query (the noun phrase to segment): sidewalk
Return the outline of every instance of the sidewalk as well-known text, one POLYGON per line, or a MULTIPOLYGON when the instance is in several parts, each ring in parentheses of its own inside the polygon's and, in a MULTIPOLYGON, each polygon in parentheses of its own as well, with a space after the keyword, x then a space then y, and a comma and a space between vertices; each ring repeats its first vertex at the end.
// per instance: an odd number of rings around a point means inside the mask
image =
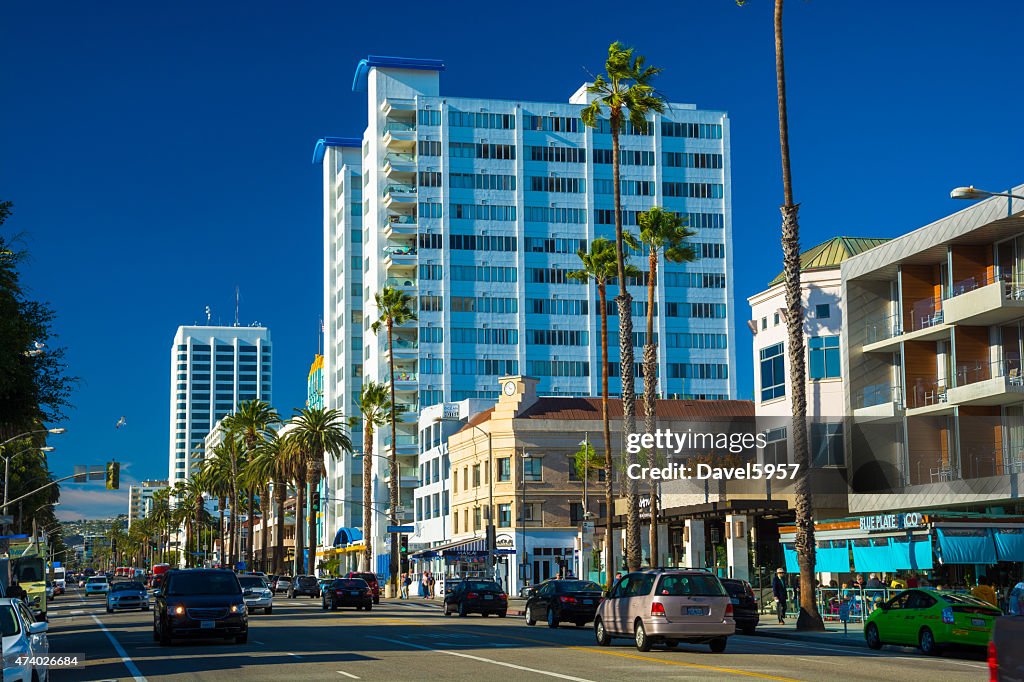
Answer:
POLYGON ((756 630, 756 636, 767 637, 824 644, 854 647, 866 647, 863 631, 863 625, 859 623, 850 623, 845 634, 841 624, 833 623, 826 623, 826 632, 805 632, 796 630, 795 619, 788 620, 784 626, 774 622, 773 616, 770 614, 766 617, 773 620, 768 620, 763 616, 756 630))
MULTIPOLYGON (((443 596, 436 597, 433 599, 426 599, 417 596, 413 596, 406 600, 396 599, 388 599, 387 603, 402 606, 432 608, 439 610, 443 610, 443 596)), ((509 598, 508 603, 507 616, 523 616, 526 600, 518 598, 509 598)))

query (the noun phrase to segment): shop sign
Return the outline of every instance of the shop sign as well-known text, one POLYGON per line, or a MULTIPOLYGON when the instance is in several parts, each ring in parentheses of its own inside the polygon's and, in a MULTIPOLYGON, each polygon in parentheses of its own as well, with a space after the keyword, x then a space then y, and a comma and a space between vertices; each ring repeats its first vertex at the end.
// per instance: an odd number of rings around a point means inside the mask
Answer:
POLYGON ((651 500, 650 496, 640 497, 638 504, 640 519, 649 519, 651 515, 651 500))
POLYGON ((507 534, 501 534, 496 537, 496 547, 499 548, 509 549, 514 547, 514 541, 513 537, 507 534))
POLYGON ((456 420, 460 419, 460 407, 458 403, 445 403, 443 406, 443 414, 442 419, 451 419, 456 420))
POLYGON ((924 514, 915 512, 887 514, 859 517, 859 529, 865 531, 888 531, 922 527, 927 523, 927 518, 924 514))

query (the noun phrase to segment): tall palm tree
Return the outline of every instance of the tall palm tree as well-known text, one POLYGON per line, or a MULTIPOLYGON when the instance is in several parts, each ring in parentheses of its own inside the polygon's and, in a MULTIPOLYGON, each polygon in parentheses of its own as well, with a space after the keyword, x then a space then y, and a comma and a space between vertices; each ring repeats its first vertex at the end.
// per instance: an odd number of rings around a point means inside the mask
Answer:
MULTIPOLYGON (((608 406, 609 397, 608 320, 607 295, 607 283, 617 275, 617 265, 615 245, 612 241, 605 238, 596 238, 590 245, 590 252, 580 249, 577 254, 582 263, 582 269, 568 273, 568 278, 585 283, 593 280, 597 288, 601 326, 601 379, 602 417, 604 448, 605 494, 606 511, 605 546, 606 586, 610 589, 615 566, 613 547, 613 523, 614 513, 613 480, 613 462, 611 449, 610 420, 608 406)), ((638 269, 627 262, 625 266, 626 276, 634 276, 639 273, 638 269)), ((632 235, 625 231, 624 236, 628 241, 632 241, 632 235)))
POLYGON ((307 574, 313 574, 315 569, 315 556, 319 539, 316 533, 316 510, 320 509, 319 499, 320 495, 319 486, 323 476, 325 455, 336 461, 342 452, 351 454, 353 448, 348 432, 347 423, 340 411, 335 408, 311 408, 297 409, 295 416, 291 420, 295 427, 291 435, 307 457, 307 481, 310 490, 312 511, 308 521, 309 555, 307 574))
MULTIPOLYGON (((782 216, 781 237, 783 256, 786 308, 787 349, 790 368, 790 385, 792 392, 792 418, 791 423, 794 463, 799 467, 794 483, 796 533, 794 542, 800 571, 800 612, 797 622, 797 630, 824 630, 824 625, 816 604, 815 576, 816 552, 813 502, 808 475, 810 463, 806 429, 806 376, 801 285, 798 211, 800 206, 794 200, 790 157, 783 31, 783 0, 775 0, 774 9, 775 64, 776 70, 781 163, 784 202, 780 209, 782 216)), ((737 4, 744 5, 748 0, 737 0, 737 4)))
MULTIPOLYGON (((628 438, 635 428, 635 377, 632 335, 632 300, 627 288, 622 220, 620 166, 620 135, 627 117, 633 128, 645 133, 649 123, 646 117, 652 112, 664 112, 665 102, 650 84, 661 69, 645 65, 645 57, 634 54, 633 48, 626 48, 616 40, 609 47, 605 74, 599 74, 587 89, 590 94, 596 95, 594 100, 582 110, 581 117, 585 125, 596 128, 604 110, 607 109, 612 142, 614 208, 616 240, 617 275, 620 293, 616 299, 619 316, 619 335, 623 415, 623 438, 628 438)), ((626 553, 630 571, 639 570, 641 563, 641 552, 639 502, 636 480, 627 477, 627 524, 626 553)), ((628 464, 636 463, 636 454, 627 453, 628 464)))
POLYGON ((225 431, 224 440, 213 448, 213 458, 219 460, 218 466, 222 468, 221 475, 227 478, 227 501, 230 512, 228 519, 227 542, 222 551, 226 559, 223 563, 227 566, 233 566, 238 562, 237 521, 239 514, 239 475, 243 445, 233 431, 225 431))
POLYGON ((276 506, 276 519, 274 561, 274 571, 279 574, 284 574, 286 569, 285 562, 284 538, 285 532, 285 511, 284 507, 287 497, 288 484, 297 450, 294 443, 289 437, 278 434, 273 434, 263 447, 275 462, 273 480, 273 488, 274 502, 276 506))
POLYGON ((271 432, 267 439, 260 441, 252 456, 247 462, 243 475, 250 487, 256 491, 261 518, 260 559, 258 563, 260 570, 270 572, 273 568, 268 558, 269 531, 268 524, 270 516, 270 490, 271 482, 278 480, 278 471, 280 464, 278 457, 278 439, 276 433, 271 432), (275 444, 272 448, 271 443, 275 444))
POLYGON ((221 556, 221 564, 226 566, 225 513, 226 504, 231 490, 231 472, 229 463, 226 456, 226 449, 219 450, 215 448, 213 456, 205 460, 203 466, 204 481, 206 490, 212 497, 216 498, 219 515, 218 530, 218 536, 220 540, 221 556))
MULTIPOLYGON (((390 400, 392 405, 396 405, 395 394, 395 366, 393 348, 393 330, 395 325, 400 325, 417 320, 412 297, 399 290, 390 287, 386 287, 374 296, 379 318, 371 324, 371 329, 377 335, 382 328, 386 329, 389 359, 390 400)), ((396 410, 392 410, 389 417, 391 426, 390 477, 390 499, 391 521, 394 525, 398 522, 396 511, 399 504, 399 468, 397 456, 397 439, 396 410)), ((390 543, 389 580, 392 595, 398 594, 399 552, 399 541, 398 534, 392 534, 390 543)))
POLYGON ((293 443, 292 458, 289 463, 289 478, 292 482, 296 490, 295 519, 295 535, 294 546, 295 550, 293 567, 295 576, 301 574, 304 566, 303 554, 305 549, 304 526, 306 499, 307 458, 305 453, 297 443, 293 443))
MULTIPOLYGON (((656 433, 657 368, 658 362, 654 325, 655 291, 659 254, 663 254, 665 261, 675 263, 691 262, 697 259, 697 252, 686 241, 697 233, 687 228, 685 219, 678 214, 656 206, 639 214, 640 240, 647 247, 649 265, 646 328, 643 362, 645 428, 647 433, 656 433)), ((649 541, 652 566, 659 566, 658 527, 658 483, 652 479, 650 483, 651 517, 649 541)), ((654 449, 648 449, 648 466, 653 467, 657 466, 654 449)))
POLYGON ((372 464, 374 435, 376 430, 388 422, 392 405, 387 389, 383 384, 367 380, 362 384, 359 406, 363 421, 363 527, 364 549, 361 570, 370 572, 372 564, 372 525, 373 517, 372 464))

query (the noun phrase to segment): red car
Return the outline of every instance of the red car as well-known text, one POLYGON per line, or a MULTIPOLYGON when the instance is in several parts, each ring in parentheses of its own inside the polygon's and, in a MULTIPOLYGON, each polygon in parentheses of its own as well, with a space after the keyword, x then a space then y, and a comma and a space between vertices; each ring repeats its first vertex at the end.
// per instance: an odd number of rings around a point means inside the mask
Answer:
POLYGON ((373 604, 380 604, 380 587, 377 577, 374 573, 366 572, 350 572, 344 577, 351 579, 363 579, 369 586, 373 596, 373 604))

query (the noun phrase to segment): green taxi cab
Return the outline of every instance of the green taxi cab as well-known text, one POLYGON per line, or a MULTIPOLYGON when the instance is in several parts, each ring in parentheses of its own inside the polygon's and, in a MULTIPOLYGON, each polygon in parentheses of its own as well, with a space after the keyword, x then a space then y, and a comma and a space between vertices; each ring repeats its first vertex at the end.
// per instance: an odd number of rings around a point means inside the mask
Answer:
POLYGON ((881 605, 866 618, 864 631, 867 644, 872 649, 878 649, 887 644, 919 647, 926 655, 938 655, 944 647, 952 645, 986 647, 989 641, 994 619, 1003 614, 999 609, 970 595, 926 589, 907 589, 881 605))

